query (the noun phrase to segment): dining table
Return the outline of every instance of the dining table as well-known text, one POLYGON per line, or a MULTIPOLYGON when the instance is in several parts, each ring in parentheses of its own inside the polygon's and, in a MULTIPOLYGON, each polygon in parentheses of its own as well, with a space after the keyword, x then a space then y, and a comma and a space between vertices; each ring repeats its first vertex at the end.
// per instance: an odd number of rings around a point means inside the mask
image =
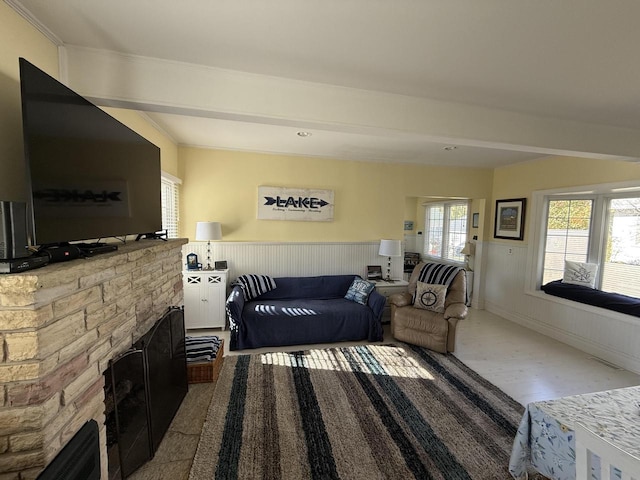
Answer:
MULTIPOLYGON (((622 449, 640 457, 640 386, 629 387, 565 397, 552 400, 532 402, 527 405, 515 437, 509 464, 509 472, 516 480, 524 480, 532 469, 552 480, 576 480, 574 424, 579 422, 622 449)), ((600 475, 592 472, 593 478, 598 479, 600 475)))

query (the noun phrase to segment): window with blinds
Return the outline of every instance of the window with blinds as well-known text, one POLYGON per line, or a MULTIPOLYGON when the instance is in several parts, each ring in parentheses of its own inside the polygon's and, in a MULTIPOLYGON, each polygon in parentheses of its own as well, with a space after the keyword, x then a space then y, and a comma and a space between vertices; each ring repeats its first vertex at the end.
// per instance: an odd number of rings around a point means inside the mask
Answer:
POLYGON ((179 186, 181 182, 178 178, 172 176, 162 171, 161 182, 162 223, 162 228, 167 231, 169 238, 178 238, 179 216, 179 186))
POLYGON ((425 214, 425 235, 424 254, 427 256, 460 262, 464 262, 464 256, 461 252, 464 247, 467 236, 467 221, 468 203, 464 202, 450 202, 427 204, 425 214))
POLYGON ((564 264, 565 260, 598 264, 596 287, 605 291, 624 294, 635 297, 640 297, 640 196, 608 193, 595 195, 550 196, 546 198, 547 215, 546 224, 543 266, 540 279, 542 284, 563 278, 564 264))

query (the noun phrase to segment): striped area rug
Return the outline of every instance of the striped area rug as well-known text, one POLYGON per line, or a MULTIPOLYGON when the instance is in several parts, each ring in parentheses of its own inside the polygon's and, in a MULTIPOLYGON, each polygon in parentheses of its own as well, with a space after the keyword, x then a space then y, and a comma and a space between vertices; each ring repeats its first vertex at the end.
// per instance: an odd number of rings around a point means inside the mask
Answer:
POLYGON ((509 479, 508 462, 514 437, 524 410, 521 405, 467 367, 452 355, 446 356, 417 347, 401 345, 372 345, 293 352, 226 357, 210 407, 190 474, 190 480, 229 479, 474 479, 509 479))

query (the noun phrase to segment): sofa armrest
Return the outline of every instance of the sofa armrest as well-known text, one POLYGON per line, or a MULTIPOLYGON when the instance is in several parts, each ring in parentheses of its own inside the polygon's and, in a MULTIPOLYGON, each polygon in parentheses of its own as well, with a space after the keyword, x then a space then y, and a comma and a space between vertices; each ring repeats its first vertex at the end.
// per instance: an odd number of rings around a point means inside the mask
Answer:
POLYGON ((463 303, 451 303, 446 309, 444 313, 444 318, 448 320, 449 318, 461 319, 459 320, 466 318, 468 311, 468 307, 463 303))
POLYGON ((381 320, 382 315, 386 301, 385 297, 376 291, 374 289, 370 294, 368 298, 367 304, 373 312, 375 317, 378 321, 382 321, 381 320))
POLYGON ((397 293, 389 296, 388 299, 389 303, 394 305, 397 307, 401 307, 413 304, 412 303, 412 295, 406 291, 402 293, 397 293))
POLYGON ((229 295, 226 301, 225 308, 229 320, 230 332, 230 344, 229 346, 230 350, 237 350, 237 339, 238 333, 243 324, 242 317, 242 313, 245 303, 244 295, 240 286, 234 286, 229 295))

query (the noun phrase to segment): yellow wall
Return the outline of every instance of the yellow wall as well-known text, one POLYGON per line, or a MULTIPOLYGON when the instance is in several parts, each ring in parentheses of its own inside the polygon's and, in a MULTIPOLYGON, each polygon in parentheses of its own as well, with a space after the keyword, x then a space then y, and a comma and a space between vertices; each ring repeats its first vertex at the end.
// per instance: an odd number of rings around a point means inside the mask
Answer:
MULTIPOLYGON (((536 191, 566 187, 636 180, 640 181, 640 164, 620 161, 604 160, 554 156, 495 169, 494 174, 490 232, 493 232, 495 220, 495 199, 527 198, 530 203, 532 192, 536 191)), ((528 229, 526 225, 524 243, 528 241, 528 229)), ((495 241, 509 242, 512 240, 499 240, 495 241)))
MULTIPOLYGON (((23 57, 55 78, 59 78, 58 59, 58 48, 5 3, 0 1, 0 162, 0 200, 26 201, 26 197, 23 141, 18 58, 23 57)), ((137 112, 120 109, 105 109, 110 114, 161 148, 162 169, 168 173, 178 177, 177 146, 172 140, 156 129, 137 112)))
POLYGON ((434 195, 485 198, 491 193, 492 170, 374 163, 201 149, 181 147, 179 151, 179 173, 184 182, 181 201, 181 235, 193 239, 196 221, 214 220, 222 222, 224 241, 376 241, 382 238, 402 239, 407 197, 434 195), (271 186, 329 189, 334 191, 335 199, 334 218, 333 222, 305 222, 257 220, 257 188, 262 185, 271 186))
POLYGON ((141 135, 161 149, 161 166, 162 170, 174 176, 179 177, 178 172, 178 148, 175 142, 148 122, 139 112, 120 108, 106 108, 102 108, 110 115, 141 135))
POLYGON ((0 200, 26 201, 23 139, 18 57, 23 57, 54 77, 58 78, 58 58, 57 47, 13 10, 5 2, 0 2, 0 200))
POLYGON ((405 206, 404 221, 413 221, 413 228, 409 230, 404 231, 405 234, 417 234, 417 212, 418 198, 414 197, 406 197, 405 200, 405 206))

